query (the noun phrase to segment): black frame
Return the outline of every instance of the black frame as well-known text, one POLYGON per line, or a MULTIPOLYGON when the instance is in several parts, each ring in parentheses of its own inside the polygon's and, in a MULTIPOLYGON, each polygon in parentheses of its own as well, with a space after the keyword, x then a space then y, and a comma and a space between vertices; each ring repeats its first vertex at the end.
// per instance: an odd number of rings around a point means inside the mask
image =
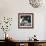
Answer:
POLYGON ((18 28, 22 28, 20 29, 25 28, 23 29, 29 28, 27 29, 32 28, 34 27, 34 14, 32 13, 18 13, 18 28), (31 25, 29 26, 24 26, 20 25, 20 18, 22 15, 23 17, 26 16, 30 16, 31 20, 31 25))

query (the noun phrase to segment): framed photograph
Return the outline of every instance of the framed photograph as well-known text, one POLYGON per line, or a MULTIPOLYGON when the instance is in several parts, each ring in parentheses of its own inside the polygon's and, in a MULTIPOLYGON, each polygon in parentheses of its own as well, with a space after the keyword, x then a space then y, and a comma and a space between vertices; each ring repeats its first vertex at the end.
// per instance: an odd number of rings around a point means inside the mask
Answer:
POLYGON ((18 13, 18 28, 33 28, 34 24, 33 26, 34 21, 33 18, 34 20, 33 13, 18 13))

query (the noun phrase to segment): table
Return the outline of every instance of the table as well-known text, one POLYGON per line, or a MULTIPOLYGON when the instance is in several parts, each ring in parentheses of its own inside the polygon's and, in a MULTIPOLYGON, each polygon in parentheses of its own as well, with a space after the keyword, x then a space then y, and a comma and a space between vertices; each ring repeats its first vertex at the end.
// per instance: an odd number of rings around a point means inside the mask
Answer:
POLYGON ((43 40, 35 41, 23 40, 7 40, 7 43, 16 45, 17 46, 41 46, 39 45, 43 46, 46 46, 46 40, 43 40))

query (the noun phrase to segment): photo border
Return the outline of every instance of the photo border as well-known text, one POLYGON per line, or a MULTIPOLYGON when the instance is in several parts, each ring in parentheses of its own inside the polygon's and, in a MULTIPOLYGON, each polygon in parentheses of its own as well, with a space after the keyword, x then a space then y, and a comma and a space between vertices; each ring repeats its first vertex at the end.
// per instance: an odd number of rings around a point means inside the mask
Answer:
POLYGON ((29 29, 34 28, 34 14, 32 13, 18 13, 18 28, 21 29, 29 29), (19 19, 20 15, 24 15, 25 16, 24 14, 27 14, 32 15, 32 27, 27 27, 29 26, 25 27, 22 27, 19 25, 20 21, 20 17, 19 19))

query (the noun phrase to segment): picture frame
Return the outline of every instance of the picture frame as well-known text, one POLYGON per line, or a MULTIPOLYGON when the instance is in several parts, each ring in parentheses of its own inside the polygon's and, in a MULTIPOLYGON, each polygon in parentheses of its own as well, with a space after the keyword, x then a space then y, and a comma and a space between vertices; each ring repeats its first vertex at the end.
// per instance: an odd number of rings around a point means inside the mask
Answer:
POLYGON ((18 13, 18 28, 22 28, 20 29, 24 28, 28 28, 29 30, 29 28, 33 28, 34 26, 33 22, 34 24, 34 14, 32 13, 18 13))

